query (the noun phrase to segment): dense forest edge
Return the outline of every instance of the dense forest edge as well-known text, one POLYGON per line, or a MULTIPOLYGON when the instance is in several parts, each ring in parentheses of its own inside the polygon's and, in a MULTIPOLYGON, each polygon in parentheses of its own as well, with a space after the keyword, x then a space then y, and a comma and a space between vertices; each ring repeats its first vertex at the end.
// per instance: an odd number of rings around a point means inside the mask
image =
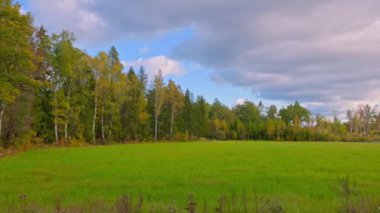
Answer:
POLYGON ((0 143, 3 148, 11 148, 34 144, 56 144, 67 145, 81 142, 91 144, 106 144, 119 142, 168 141, 216 140, 257 140, 292 141, 378 141, 380 137, 380 113, 371 105, 360 105, 354 110, 347 110, 346 119, 329 119, 322 115, 314 115, 297 101, 281 109, 274 105, 266 106, 261 102, 255 103, 248 101, 230 108, 216 99, 213 103, 208 103, 202 95, 196 96, 190 91, 182 88, 170 79, 164 79, 160 70, 150 83, 147 74, 143 67, 123 67, 115 46, 106 52, 100 52, 94 57, 74 46, 75 38, 73 33, 65 31, 59 34, 48 34, 43 26, 37 27, 33 25, 32 14, 20 12, 21 5, 10 0, 0 0, 0 143))

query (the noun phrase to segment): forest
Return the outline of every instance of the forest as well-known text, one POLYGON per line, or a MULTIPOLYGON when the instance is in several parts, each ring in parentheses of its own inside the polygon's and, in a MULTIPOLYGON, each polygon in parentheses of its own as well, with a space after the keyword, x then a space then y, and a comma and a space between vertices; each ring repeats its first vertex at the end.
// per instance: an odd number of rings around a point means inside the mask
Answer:
POLYGON ((20 5, 10 0, 0 0, 0 141, 4 148, 21 146, 26 143, 35 144, 68 144, 76 142, 85 142, 91 144, 107 144, 120 142, 168 141, 215 140, 264 140, 287 141, 372 141, 380 139, 380 114, 373 105, 361 105, 354 109, 347 110, 346 119, 339 119, 337 115, 332 119, 312 112, 297 101, 285 107, 280 108, 274 105, 266 106, 261 101, 253 102, 248 100, 231 108, 216 100, 209 104, 202 95, 195 94, 170 79, 164 79, 159 67, 155 70, 156 76, 150 82, 144 67, 124 67, 119 58, 119 53, 115 47, 92 56, 75 46, 75 36, 66 30, 58 34, 49 34, 43 26, 34 26, 32 14, 20 12, 20 5))

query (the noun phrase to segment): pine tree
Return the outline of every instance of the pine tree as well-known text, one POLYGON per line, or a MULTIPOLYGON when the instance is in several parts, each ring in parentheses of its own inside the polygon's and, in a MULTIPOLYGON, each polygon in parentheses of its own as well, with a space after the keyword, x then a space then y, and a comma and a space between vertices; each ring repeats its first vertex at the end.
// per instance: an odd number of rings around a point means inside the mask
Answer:
POLYGON ((144 84, 138 77, 135 73, 132 67, 131 67, 127 75, 128 88, 125 92, 126 97, 124 102, 121 108, 121 120, 123 128, 124 134, 124 139, 131 139, 136 141, 140 139, 141 135, 140 129, 145 125, 149 117, 146 111, 145 86, 144 84))
POLYGON ((190 137, 187 137, 191 139, 193 130, 193 119, 192 121, 193 115, 193 94, 187 89, 185 93, 185 98, 183 111, 184 129, 183 131, 190 137))
POLYGON ((205 137, 208 131, 207 120, 208 109, 209 107, 206 101, 203 97, 204 96, 198 96, 196 101, 193 105, 194 123, 198 124, 194 126, 194 134, 198 137, 205 137))

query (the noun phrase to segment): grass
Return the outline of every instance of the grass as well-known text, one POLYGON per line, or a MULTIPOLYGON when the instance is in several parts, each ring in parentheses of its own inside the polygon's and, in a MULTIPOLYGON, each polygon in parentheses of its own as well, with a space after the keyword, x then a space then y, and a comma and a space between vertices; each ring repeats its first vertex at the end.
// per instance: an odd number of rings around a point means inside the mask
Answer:
POLYGON ((201 203, 206 200, 209 205, 216 205, 218 197, 256 191, 261 196, 280 202, 287 212, 334 212, 339 204, 339 199, 331 188, 337 179, 349 173, 356 181, 358 189, 364 194, 380 198, 380 143, 295 143, 267 142, 203 142, 201 143, 173 143, 122 145, 70 148, 50 148, 38 149, 0 159, 0 212, 4 212, 19 205, 19 194, 26 194, 29 202, 45 208, 53 208, 57 196, 62 197, 62 206, 79 206, 97 200, 107 203, 112 203, 125 193, 137 197, 141 194, 144 196, 144 204, 152 207, 170 205, 185 207, 190 193, 201 203))

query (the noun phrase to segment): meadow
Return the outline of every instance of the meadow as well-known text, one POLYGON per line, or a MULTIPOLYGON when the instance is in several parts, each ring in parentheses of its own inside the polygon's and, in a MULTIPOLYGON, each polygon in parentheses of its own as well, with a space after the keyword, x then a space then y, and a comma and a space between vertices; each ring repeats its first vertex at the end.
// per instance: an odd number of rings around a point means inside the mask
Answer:
POLYGON ((46 148, 36 149, 0 159, 0 213, 21 208, 20 195, 24 196, 28 204, 51 210, 59 198, 62 206, 67 207, 91 205, 91 202, 113 203, 124 194, 136 199, 143 196, 145 209, 167 209, 170 205, 179 212, 186 212, 185 208, 188 204, 189 196, 193 196, 197 206, 207 206, 212 213, 222 197, 239 197, 239 203, 243 194, 250 204, 255 197, 278 203, 287 212, 336 212, 342 200, 332 189, 339 179, 349 174, 351 179, 355 181, 358 192, 366 196, 376 199, 380 197, 380 143, 330 143, 254 142, 212 142, 137 144, 64 148, 46 148))

